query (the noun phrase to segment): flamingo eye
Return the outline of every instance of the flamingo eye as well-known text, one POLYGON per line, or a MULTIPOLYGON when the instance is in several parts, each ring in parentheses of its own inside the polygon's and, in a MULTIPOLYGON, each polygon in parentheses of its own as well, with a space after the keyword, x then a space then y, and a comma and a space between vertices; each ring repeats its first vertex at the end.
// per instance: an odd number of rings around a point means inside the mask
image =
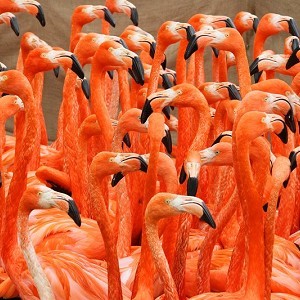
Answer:
POLYGON ((215 154, 217 155, 221 152, 218 150, 214 152, 216 153, 215 154))
POLYGON ((224 34, 226 35, 224 36, 229 37, 229 34, 227 33, 224 34))
POLYGON ((41 56, 43 58, 47 57, 46 56, 46 53, 42 53, 41 56))
POLYGON ((42 194, 42 192, 40 191, 36 194, 39 196, 43 195, 42 194))
POLYGON ((182 94, 182 90, 177 90, 177 94, 180 95, 182 94))
POLYGON ((0 76, 0 81, 4 81, 8 79, 8 76, 6 75, 2 75, 4 76, 0 76))
POLYGON ((265 97, 264 100, 266 103, 268 101, 268 97, 265 97))
POLYGON ((166 200, 166 203, 169 204, 170 204, 170 200, 166 200))
POLYGON ((290 91, 286 91, 285 94, 287 97, 291 95, 291 92, 290 91))

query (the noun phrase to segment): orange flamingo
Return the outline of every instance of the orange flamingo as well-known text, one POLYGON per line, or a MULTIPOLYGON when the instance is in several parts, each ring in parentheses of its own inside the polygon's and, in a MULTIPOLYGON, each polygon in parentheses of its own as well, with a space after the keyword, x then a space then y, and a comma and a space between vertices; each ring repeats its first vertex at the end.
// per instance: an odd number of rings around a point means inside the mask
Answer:
POLYGON ((146 235, 152 254, 156 268, 164 285, 164 294, 166 299, 179 299, 177 291, 166 258, 160 245, 158 234, 157 225, 158 221, 163 218, 184 213, 189 213, 194 215, 206 222, 212 227, 215 228, 215 223, 209 211, 204 202, 200 199, 195 197, 166 193, 159 193, 152 197, 145 212, 145 225, 146 235))
POLYGON ((98 5, 80 5, 75 8, 72 15, 71 19, 71 23, 70 46, 70 51, 74 51, 76 44, 75 46, 74 39, 76 38, 77 34, 81 32, 82 29, 85 24, 89 23, 98 18, 103 19, 108 22, 111 26, 115 27, 115 23, 112 15, 110 11, 106 6, 98 5))
POLYGON ((256 32, 258 24, 259 24, 259 20, 257 16, 245 11, 240 11, 242 12, 237 13, 233 21, 236 28, 240 33, 242 36, 244 32, 245 32, 252 29, 256 32))
POLYGON ((44 13, 42 7, 39 2, 38 2, 34 0, 22 0, 18 1, 8 0, 2 0, 0 6, 0 13, 7 12, 26 12, 36 17, 42 26, 45 26, 46 22, 45 21, 44 13))

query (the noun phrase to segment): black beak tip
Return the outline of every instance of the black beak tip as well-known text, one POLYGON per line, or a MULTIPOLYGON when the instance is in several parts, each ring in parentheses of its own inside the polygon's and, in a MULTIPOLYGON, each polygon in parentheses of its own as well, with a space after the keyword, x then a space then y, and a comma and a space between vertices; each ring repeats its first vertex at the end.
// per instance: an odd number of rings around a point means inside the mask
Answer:
POLYGON ((138 26, 138 12, 136 8, 134 7, 132 8, 131 9, 131 14, 130 18, 132 22, 135 26, 138 26))
POLYGON ((190 196, 196 196, 198 187, 198 178, 196 177, 189 177, 187 183, 187 195, 190 196))
POLYGON ((42 26, 44 27, 46 24, 44 13, 42 8, 41 5, 36 5, 36 6, 38 10, 38 14, 37 12, 36 18, 37 18, 41 25, 42 26))
POLYGON ((278 134, 277 135, 284 144, 287 144, 288 140, 288 133, 286 124, 284 122, 284 127, 282 131, 278 134))
POLYGON ((214 54, 217 59, 219 55, 219 49, 215 48, 216 47, 211 47, 214 54))
POLYGON ((154 58, 156 47, 156 43, 154 42, 153 41, 150 45, 150 55, 152 59, 154 58))
POLYGON ((226 27, 235 28, 236 28, 232 20, 230 19, 232 18, 228 18, 225 20, 226 26, 226 27))
POLYGON ((81 218, 76 204, 75 201, 71 200, 72 201, 68 201, 69 205, 68 215, 73 219, 76 225, 80 227, 81 225, 81 218))
POLYGON ((293 151, 292 151, 289 156, 290 164, 291 173, 297 166, 297 152, 293 151))
POLYGON ((102 11, 104 11, 104 17, 105 21, 106 21, 113 27, 117 26, 116 25, 113 17, 111 11, 110 13, 109 9, 106 8, 102 11))
POLYGON ((19 30, 18 22, 16 17, 12 17, 10 20, 10 24, 12 29, 17 36, 19 36, 20 33, 19 30))
POLYGON ((257 83, 258 83, 263 72, 264 71, 260 71, 256 73, 254 73, 253 77, 254 75, 254 82, 257 83))
POLYGON ((171 88, 173 85, 170 80, 168 75, 167 74, 163 74, 161 75, 163 80, 162 83, 163 88, 166 89, 171 88))
POLYGON ((186 179, 187 175, 184 168, 184 165, 182 165, 182 166, 179 177, 179 183, 182 184, 183 184, 186 179))
POLYGON ((192 39, 195 33, 195 28, 194 30, 193 26, 188 26, 187 28, 186 26, 187 40, 190 41, 192 39))
POLYGON ((299 39, 298 38, 294 38, 292 41, 292 46, 291 47, 293 52, 295 49, 299 49, 300 48, 299 39))
POLYGON ((241 95, 237 89, 235 85, 231 84, 227 86, 227 87, 229 94, 230 99, 233 100, 233 99, 240 100, 242 99, 241 95))
POLYGON ((81 87, 84 94, 87 99, 90 99, 90 88, 88 80, 85 78, 82 80, 81 87))
POLYGON ((129 134, 127 133, 126 133, 123 138, 123 141, 128 148, 132 147, 131 146, 131 143, 129 134))
POLYGON ((58 78, 60 69, 59 65, 58 67, 54 68, 53 71, 56 78, 58 78))
POLYGON ((194 36, 190 38, 188 45, 184 54, 184 59, 187 60, 194 52, 198 50, 197 39, 197 38, 194 34, 194 36))
POLYGON ((253 29, 255 33, 256 33, 259 22, 259 19, 258 18, 254 18, 253 21, 253 29))
POLYGON ((287 70, 294 66, 295 64, 299 63, 299 58, 297 57, 297 53, 300 49, 300 48, 296 48, 291 55, 288 60, 286 64, 286 68, 287 70))
POLYGON ((168 153, 171 154, 172 152, 172 140, 171 135, 169 130, 167 130, 165 131, 166 135, 167 136, 163 137, 162 142, 164 145, 168 153))
POLYGON ((205 222, 214 229, 216 228, 216 224, 209 210, 205 204, 204 201, 201 206, 202 206, 203 212, 203 214, 201 218, 199 219, 205 222))
POLYGON ((144 159, 140 156, 138 158, 140 162, 140 171, 144 172, 146 173, 148 169, 148 165, 144 159))
POLYGON ((286 115, 285 118, 285 122, 292 132, 295 133, 296 131, 296 126, 294 118, 293 111, 291 108, 286 115))
POLYGON ((115 187, 124 176, 121 172, 117 172, 119 173, 114 174, 111 182, 111 186, 114 187, 115 187))
POLYGON ((147 120, 149 116, 153 113, 153 110, 151 106, 151 101, 147 100, 146 101, 143 107, 141 115, 141 123, 144 124, 147 120))
POLYGON ((289 28, 289 32, 290 34, 298 37, 299 39, 299 31, 296 23, 294 19, 292 17, 288 22, 289 28))
POLYGON ((165 115, 168 120, 170 120, 171 111, 170 106, 165 106, 162 110, 162 111, 165 115))
POLYGON ((250 74, 251 76, 260 71, 258 67, 259 60, 258 56, 251 64, 249 68, 250 72, 250 74))
POLYGON ((75 55, 73 53, 70 57, 72 60, 72 64, 71 69, 74 73, 78 74, 77 75, 80 79, 84 79, 85 77, 82 67, 79 62, 75 55))
POLYGON ((136 56, 132 58, 132 69, 128 69, 129 74, 130 74, 137 84, 144 85, 144 69, 140 59, 138 56, 136 56))
POLYGON ((114 74, 113 70, 108 70, 107 73, 110 79, 112 80, 114 75, 114 74))

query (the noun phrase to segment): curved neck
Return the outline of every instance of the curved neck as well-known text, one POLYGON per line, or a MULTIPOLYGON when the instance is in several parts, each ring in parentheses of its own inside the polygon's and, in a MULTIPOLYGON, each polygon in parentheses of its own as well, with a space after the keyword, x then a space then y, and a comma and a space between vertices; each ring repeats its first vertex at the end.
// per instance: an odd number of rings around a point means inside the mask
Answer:
POLYGON ((253 57, 254 59, 261 54, 264 50, 264 44, 267 38, 267 36, 258 31, 258 33, 257 31, 254 38, 253 53, 253 57))
POLYGON ((22 204, 20 206, 17 225, 18 227, 18 238, 20 246, 28 268, 38 292, 40 299, 45 300, 54 300, 55 298, 50 284, 41 266, 32 243, 29 237, 28 230, 28 220, 30 211, 24 208, 22 204))
POLYGON ((246 296, 251 296, 251 299, 263 299, 264 295, 265 280, 264 267, 264 252, 263 219, 262 200, 257 191, 255 185, 254 186, 249 156, 249 150, 250 142, 242 131, 242 127, 237 127, 235 134, 235 139, 233 139, 233 160, 236 177, 237 186, 245 221, 247 247, 249 255, 246 288, 246 296))
POLYGON ((147 95, 148 96, 156 91, 157 89, 159 78, 160 75, 159 74, 161 63, 164 56, 164 51, 165 51, 167 47, 165 45, 156 43, 158 44, 157 45, 153 61, 152 60, 152 65, 149 82, 148 84, 147 95))
POLYGON ((105 93, 104 89, 105 77, 106 71, 100 70, 99 66, 92 63, 90 82, 91 86, 91 101, 92 107, 97 118, 101 134, 102 132, 104 143, 104 150, 110 150, 111 144, 113 137, 113 129, 110 118, 109 113, 105 101, 105 93))
POLYGON ((75 49, 71 49, 71 47, 74 37, 75 39, 76 34, 81 32, 83 25, 81 24, 79 24, 75 22, 74 23, 72 19, 71 31, 70 38, 70 51, 72 51, 75 49))
POLYGON ((92 210, 102 235, 105 246, 106 255, 107 259, 108 281, 108 298, 111 299, 122 300, 122 293, 120 275, 117 253, 115 232, 113 232, 112 225, 108 213, 108 209, 103 198, 101 190, 101 182, 104 178, 94 175, 94 167, 93 162, 90 168, 89 181, 89 188, 91 199, 92 210))
POLYGON ((205 78, 204 61, 204 54, 205 48, 200 48, 195 54, 195 80, 194 84, 197 88, 198 87, 203 83, 205 82, 205 78))
POLYGON ((147 238, 148 243, 151 250, 155 265, 161 279, 164 285, 165 299, 170 300, 179 300, 179 298, 173 278, 168 265, 168 262, 161 246, 158 234, 157 221, 159 220, 152 220, 150 216, 145 216, 145 230, 147 238))
POLYGON ((236 65, 238 76, 239 83, 241 95, 243 97, 249 92, 251 91, 251 78, 249 70, 249 65, 245 49, 240 47, 238 52, 237 50, 234 54, 236 58, 236 65))
POLYGON ((179 45, 178 52, 176 60, 176 80, 177 84, 183 83, 186 82, 186 62, 184 58, 185 49, 186 49, 188 43, 186 39, 182 39, 184 40, 181 40, 179 45))

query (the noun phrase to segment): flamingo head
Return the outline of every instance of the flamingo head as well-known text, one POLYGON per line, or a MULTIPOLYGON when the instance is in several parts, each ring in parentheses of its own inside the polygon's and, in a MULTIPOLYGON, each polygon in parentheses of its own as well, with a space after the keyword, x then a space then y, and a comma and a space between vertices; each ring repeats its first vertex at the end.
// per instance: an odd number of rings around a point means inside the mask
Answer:
POLYGON ((12 29, 17 36, 19 36, 19 28, 17 19, 15 15, 9 12, 5 12, 5 13, 0 14, 0 24, 3 23, 4 23, 12 28, 12 29))

